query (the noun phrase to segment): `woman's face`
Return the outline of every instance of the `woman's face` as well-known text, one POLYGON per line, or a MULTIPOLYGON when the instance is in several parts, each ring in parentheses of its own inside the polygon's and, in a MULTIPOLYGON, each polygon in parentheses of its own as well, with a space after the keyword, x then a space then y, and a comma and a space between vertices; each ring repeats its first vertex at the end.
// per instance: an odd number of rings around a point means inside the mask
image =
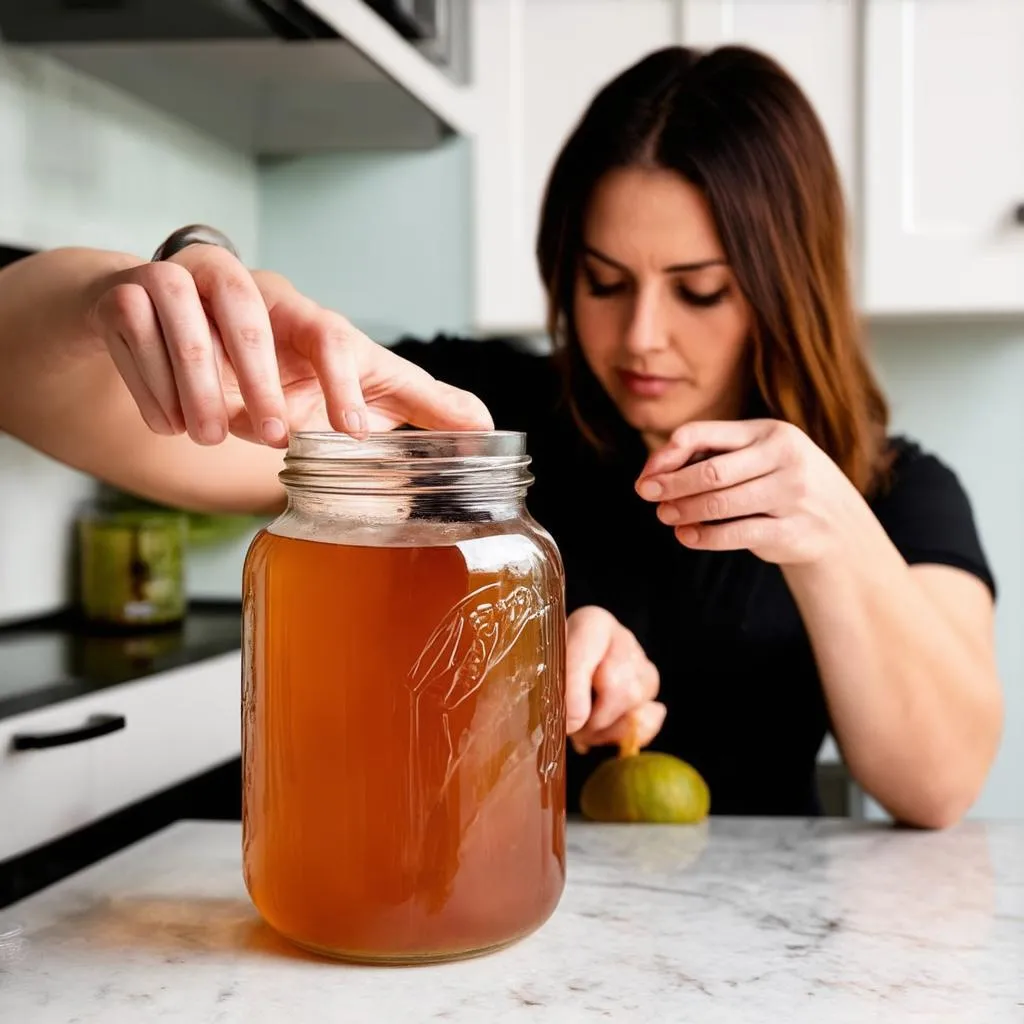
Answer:
POLYGON ((642 433, 650 449, 660 446, 679 425, 692 420, 735 418, 741 411, 744 399, 750 311, 728 266, 706 201, 697 189, 672 171, 629 168, 610 172, 596 187, 585 218, 582 256, 575 283, 575 323, 585 359, 627 422, 642 433))

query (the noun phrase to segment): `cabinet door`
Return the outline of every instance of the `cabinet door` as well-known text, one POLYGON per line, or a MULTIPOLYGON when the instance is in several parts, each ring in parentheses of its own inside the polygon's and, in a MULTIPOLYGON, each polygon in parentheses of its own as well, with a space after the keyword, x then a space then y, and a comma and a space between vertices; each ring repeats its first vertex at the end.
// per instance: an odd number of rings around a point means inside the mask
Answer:
POLYGON ((644 54, 677 41, 678 0, 478 0, 473 9, 474 73, 481 113, 475 148, 475 325, 484 332, 541 332, 545 319, 545 303, 534 259, 534 242, 543 190, 557 152, 597 89, 644 54))
POLYGON ((90 824, 107 815, 231 760, 240 754, 240 653, 236 651, 129 683, 114 686, 47 708, 0 720, 0 862, 90 824), (93 715, 123 718, 123 726, 115 731, 41 749, 17 749, 14 738, 81 732, 93 715))
POLYGON ((795 79, 811 101, 826 131, 845 186, 848 202, 852 202, 857 191, 856 168, 858 30, 856 0, 681 0, 683 42, 702 49, 737 43, 762 51, 777 60, 795 79))
POLYGON ((867 0, 865 31, 864 183, 866 311, 873 314, 1002 313, 1024 311, 1024 120, 1024 2, 1018 0, 867 0))

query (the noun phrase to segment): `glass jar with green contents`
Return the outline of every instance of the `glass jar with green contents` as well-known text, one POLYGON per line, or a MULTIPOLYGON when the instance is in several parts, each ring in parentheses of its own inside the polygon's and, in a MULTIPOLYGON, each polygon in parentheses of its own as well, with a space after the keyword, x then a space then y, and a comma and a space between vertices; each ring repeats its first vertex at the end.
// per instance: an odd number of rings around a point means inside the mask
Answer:
POLYGON ((116 510, 95 506, 83 513, 78 520, 79 560, 79 601, 82 613, 88 620, 110 626, 139 628, 170 624, 180 621, 185 614, 184 556, 188 533, 186 515, 173 512, 141 510, 116 510))

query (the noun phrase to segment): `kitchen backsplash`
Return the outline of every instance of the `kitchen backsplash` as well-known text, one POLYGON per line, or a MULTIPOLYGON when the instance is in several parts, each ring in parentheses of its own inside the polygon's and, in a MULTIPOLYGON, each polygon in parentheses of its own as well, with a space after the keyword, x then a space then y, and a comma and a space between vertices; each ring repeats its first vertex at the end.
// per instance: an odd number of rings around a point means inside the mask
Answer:
POLYGON ((148 256, 170 231, 186 222, 207 221, 225 229, 248 260, 257 256, 257 170, 250 160, 117 91, 42 57, 0 46, 0 241, 34 248, 76 244, 113 248, 148 256))
POLYGON ((0 433, 0 623, 50 613, 63 605, 69 589, 73 528, 76 509, 93 494, 96 485, 92 479, 40 454, 10 437, 0 433))

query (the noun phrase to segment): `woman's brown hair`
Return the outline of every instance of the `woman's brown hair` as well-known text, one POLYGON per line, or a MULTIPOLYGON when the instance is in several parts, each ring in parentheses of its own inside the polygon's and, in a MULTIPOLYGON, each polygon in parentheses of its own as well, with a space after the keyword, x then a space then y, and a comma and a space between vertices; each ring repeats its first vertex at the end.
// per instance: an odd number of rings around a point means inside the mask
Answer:
MULTIPOLYGON (((611 169, 639 165, 673 170, 701 191, 708 203, 736 281, 751 309, 753 404, 758 412, 796 424, 837 463, 862 494, 875 488, 886 467, 887 404, 866 358, 852 298, 848 269, 846 215, 839 177, 826 136, 810 103, 790 76, 772 59, 744 47, 724 47, 705 53, 675 46, 651 54, 613 80, 594 99, 557 159, 546 189, 537 244, 539 266, 548 296, 548 326, 569 376, 570 400, 578 395, 580 374, 590 375, 581 354, 573 316, 574 283, 582 254, 584 217, 595 186, 611 169)), ((600 426, 587 419, 576 401, 573 409, 587 433, 600 437, 600 426)))

